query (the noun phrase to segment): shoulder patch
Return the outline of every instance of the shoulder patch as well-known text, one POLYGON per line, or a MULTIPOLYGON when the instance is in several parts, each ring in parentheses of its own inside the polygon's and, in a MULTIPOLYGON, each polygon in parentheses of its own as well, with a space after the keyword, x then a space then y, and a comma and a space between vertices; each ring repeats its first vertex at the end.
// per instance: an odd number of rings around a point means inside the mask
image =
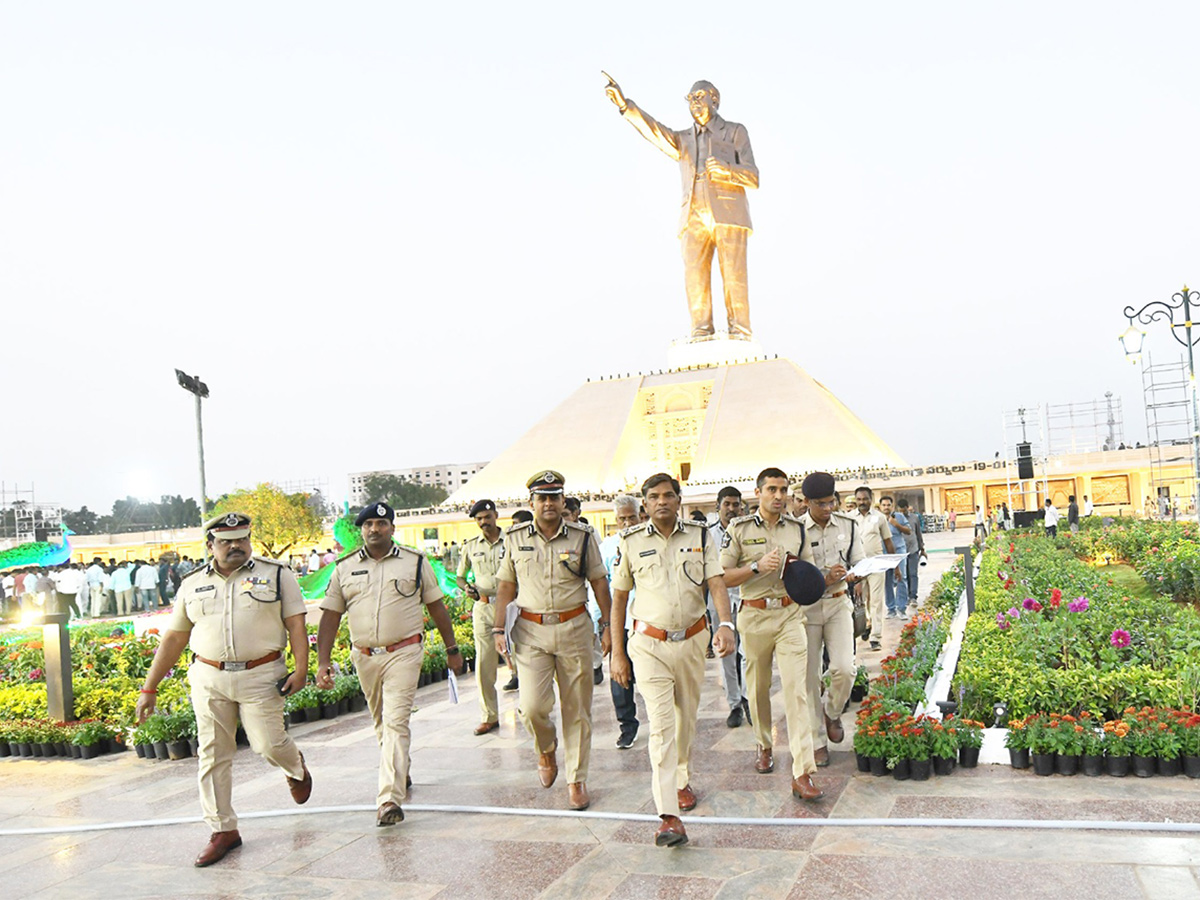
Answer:
POLYGON ((255 555, 251 558, 257 563, 269 564, 278 567, 282 567, 285 565, 282 561, 255 555))
POLYGON ((206 564, 200 563, 181 578, 181 583, 198 574, 205 572, 207 568, 206 564))
POLYGON ((804 524, 800 518, 787 513, 781 513, 781 519, 798 524, 804 524))
POLYGON ((735 525, 739 525, 748 522, 754 521, 755 517, 755 513, 743 516, 737 517, 731 520, 729 524, 731 528, 735 525))
POLYGON ((641 529, 644 529, 644 524, 639 524, 635 525, 629 526, 619 532, 619 537, 626 537, 641 529))
POLYGON ((507 533, 515 533, 523 529, 527 529, 531 530, 535 527, 533 522, 521 522, 510 525, 506 532, 507 533))

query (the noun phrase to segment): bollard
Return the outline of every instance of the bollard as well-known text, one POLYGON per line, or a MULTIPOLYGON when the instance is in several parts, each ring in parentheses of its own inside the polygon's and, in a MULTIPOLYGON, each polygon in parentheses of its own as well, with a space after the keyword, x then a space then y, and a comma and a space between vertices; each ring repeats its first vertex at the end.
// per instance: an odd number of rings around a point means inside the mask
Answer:
POLYGON ((967 599, 967 607, 968 615, 973 614, 975 604, 974 593, 972 551, 971 546, 961 546, 954 548, 955 552, 963 556, 964 566, 964 581, 967 599))
POLYGON ((55 613, 44 616, 43 635, 48 708, 49 717, 55 721, 66 722, 74 720, 74 705, 69 634, 66 624, 69 618, 67 614, 55 613))

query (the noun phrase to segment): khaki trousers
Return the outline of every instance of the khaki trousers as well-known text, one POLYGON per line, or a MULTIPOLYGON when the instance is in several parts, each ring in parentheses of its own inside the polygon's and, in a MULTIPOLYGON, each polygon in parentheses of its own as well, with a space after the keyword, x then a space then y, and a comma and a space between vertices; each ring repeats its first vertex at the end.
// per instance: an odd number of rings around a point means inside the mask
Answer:
MULTIPOLYGON (((808 646, 807 672, 808 706, 811 716, 811 727, 814 745, 821 748, 828 744, 820 700, 821 684, 822 646, 828 647, 830 686, 826 693, 823 712, 832 719, 840 716, 849 696, 855 678, 852 606, 848 595, 835 600, 836 607, 826 607, 824 624, 807 623, 806 627, 808 646)), ((826 600, 819 601, 824 604, 832 601, 826 600)))
POLYGON ((187 672, 196 716, 199 754, 198 775, 200 801, 204 819, 213 831, 229 831, 237 828, 237 817, 232 806, 232 766, 236 745, 236 732, 239 718, 254 751, 293 779, 303 778, 303 764, 296 744, 284 729, 283 719, 284 699, 275 687, 277 681, 287 673, 283 658, 248 671, 225 672, 201 662, 193 662, 187 672))
POLYGON ((91 617, 96 618, 101 617, 105 605, 106 593, 104 589, 101 585, 91 585, 89 589, 90 593, 90 607, 91 617))
POLYGON ((410 722, 423 656, 423 642, 418 642, 389 653, 368 656, 354 650, 353 659, 373 721, 375 733, 381 749, 376 806, 391 802, 401 806, 407 795, 406 782, 410 764, 410 722))
POLYGON ((535 749, 539 754, 553 752, 557 744, 555 726, 550 717, 554 704, 553 684, 557 682, 561 708, 565 771, 569 782, 583 782, 587 779, 591 745, 591 711, 593 690, 592 651, 592 621, 585 613, 561 624, 539 624, 519 617, 512 630, 519 684, 519 715, 527 731, 534 737, 535 749))
POLYGON ((882 642, 883 623, 886 615, 886 593, 885 589, 886 573, 880 572, 867 575, 865 586, 867 593, 868 614, 871 622, 870 641, 882 642))
POLYGON ((746 659, 746 693, 752 713, 754 731, 758 745, 771 749, 773 720, 770 699, 773 656, 778 659, 794 778, 816 771, 807 693, 805 687, 806 659, 810 659, 802 612, 795 603, 779 609, 757 609, 743 604, 739 611, 738 626, 746 659))
POLYGON ((133 588, 124 590, 118 591, 114 591, 116 602, 117 615, 129 615, 132 611, 133 588))
POLYGON ((658 815, 679 815, 677 791, 690 783, 690 758, 696 729, 701 686, 703 682, 708 631, 704 630, 683 642, 660 641, 635 632, 628 638, 628 652, 637 676, 636 686, 646 702, 650 730, 648 745, 652 769, 652 792, 658 815))
POLYGON ((490 723, 498 721, 498 705, 496 683, 499 656, 496 651, 492 631, 495 620, 495 607, 492 603, 480 600, 475 602, 472 614, 476 653, 476 680, 479 690, 479 700, 482 723, 490 723))

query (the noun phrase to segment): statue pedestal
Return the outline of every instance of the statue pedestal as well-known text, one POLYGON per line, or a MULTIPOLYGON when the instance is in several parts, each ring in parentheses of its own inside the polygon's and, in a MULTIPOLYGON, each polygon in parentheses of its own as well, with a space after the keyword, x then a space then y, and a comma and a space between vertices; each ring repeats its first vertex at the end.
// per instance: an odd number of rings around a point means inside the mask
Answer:
POLYGON ((765 359, 766 355, 761 345, 756 339, 744 340, 731 339, 723 334, 719 334, 712 339, 705 341, 693 341, 686 339, 674 340, 667 350, 668 369, 675 370, 711 366, 719 366, 765 359))

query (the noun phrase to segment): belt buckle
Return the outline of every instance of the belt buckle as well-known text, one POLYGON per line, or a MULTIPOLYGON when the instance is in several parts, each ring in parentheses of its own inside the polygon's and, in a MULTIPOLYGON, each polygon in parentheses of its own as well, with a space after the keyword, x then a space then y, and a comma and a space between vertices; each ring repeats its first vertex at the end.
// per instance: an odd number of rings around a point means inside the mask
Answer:
POLYGON ((548 614, 542 614, 541 624, 561 624, 561 614, 557 613, 550 613, 548 614))
POLYGON ((686 629, 671 631, 666 631, 666 640, 672 642, 679 642, 686 639, 686 629))
POLYGON ((247 670, 247 662, 225 662, 222 666, 222 671, 238 672, 247 670))
POLYGON ((774 597, 765 598, 765 609, 778 609, 783 607, 782 598, 774 597))
POLYGON ((369 648, 369 655, 373 656, 378 655, 383 655, 387 653, 387 648, 383 646, 373 647, 369 648))

